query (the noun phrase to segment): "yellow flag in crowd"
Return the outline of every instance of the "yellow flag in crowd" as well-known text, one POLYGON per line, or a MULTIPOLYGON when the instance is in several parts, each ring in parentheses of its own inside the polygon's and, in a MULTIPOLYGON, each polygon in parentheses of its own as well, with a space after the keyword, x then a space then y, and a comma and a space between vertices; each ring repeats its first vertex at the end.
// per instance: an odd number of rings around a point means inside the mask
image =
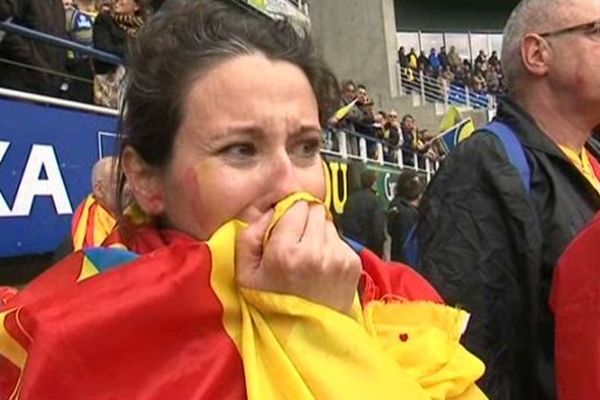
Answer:
POLYGON ((471 118, 469 117, 446 130, 439 134, 434 140, 438 140, 444 149, 445 153, 447 154, 457 146, 461 141, 466 139, 471 136, 476 129, 474 124, 471 118))
POLYGON ((458 124, 463 120, 461 113, 456 106, 451 106, 445 114, 440 124, 439 128, 438 133, 444 133, 458 124))
POLYGON ((358 99, 355 99, 355 100, 348 104, 342 107, 335 112, 334 117, 338 120, 340 120, 344 118, 351 110, 355 105, 358 99))

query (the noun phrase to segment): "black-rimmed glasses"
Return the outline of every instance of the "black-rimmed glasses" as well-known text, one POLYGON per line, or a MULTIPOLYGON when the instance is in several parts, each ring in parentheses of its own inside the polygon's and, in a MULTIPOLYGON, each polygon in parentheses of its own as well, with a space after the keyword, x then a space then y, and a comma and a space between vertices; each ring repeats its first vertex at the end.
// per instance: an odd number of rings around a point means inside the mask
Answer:
POLYGON ((581 32, 595 37, 600 41, 600 19, 591 22, 569 27, 550 32, 540 33, 539 36, 544 37, 548 37, 557 36, 570 33, 581 32))

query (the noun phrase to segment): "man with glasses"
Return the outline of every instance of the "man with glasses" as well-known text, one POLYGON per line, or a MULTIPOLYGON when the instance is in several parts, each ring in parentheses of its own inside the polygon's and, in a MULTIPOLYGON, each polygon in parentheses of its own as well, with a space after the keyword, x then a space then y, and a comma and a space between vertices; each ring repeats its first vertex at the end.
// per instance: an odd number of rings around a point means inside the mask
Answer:
POLYGON ((473 313, 464 344, 487 364, 482 386, 491 399, 556 399, 554 377, 554 323, 548 302, 555 264, 568 244, 600 208, 600 155, 592 140, 592 132, 600 123, 600 0, 523 0, 512 13, 505 28, 502 57, 508 92, 507 98, 500 101, 497 119, 509 132, 510 142, 484 129, 459 145, 448 157, 427 191, 421 205, 422 216, 419 223, 420 269, 440 291, 449 303, 463 307, 473 313))

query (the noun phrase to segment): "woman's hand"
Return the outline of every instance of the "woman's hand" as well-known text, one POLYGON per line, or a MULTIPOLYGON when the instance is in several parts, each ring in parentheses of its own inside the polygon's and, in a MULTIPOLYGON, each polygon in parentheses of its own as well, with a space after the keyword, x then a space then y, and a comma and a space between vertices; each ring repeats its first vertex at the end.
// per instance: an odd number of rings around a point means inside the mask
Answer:
POLYGON ((241 287, 264 291, 295 295, 346 313, 350 311, 362 269, 359 256, 340 238, 332 222, 327 220, 324 206, 320 204, 309 204, 303 201, 295 204, 281 219, 273 229, 266 245, 262 248, 263 237, 272 217, 272 212, 264 216, 257 222, 238 234, 236 246, 236 272, 238 283, 241 287))

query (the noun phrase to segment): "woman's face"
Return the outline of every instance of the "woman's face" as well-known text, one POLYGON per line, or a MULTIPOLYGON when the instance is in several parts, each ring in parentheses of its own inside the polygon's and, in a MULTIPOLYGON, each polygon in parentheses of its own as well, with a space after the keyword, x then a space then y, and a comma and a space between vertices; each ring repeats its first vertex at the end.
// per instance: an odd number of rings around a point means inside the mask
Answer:
POLYGON ((223 223, 234 218, 253 223, 280 200, 295 191, 307 191, 322 199, 325 195, 324 172, 320 155, 321 135, 316 98, 307 78, 299 67, 287 62, 270 60, 259 54, 241 56, 225 61, 193 81, 185 102, 183 120, 175 138, 172 159, 161 177, 160 189, 157 197, 158 207, 171 226, 202 240, 206 239, 223 223))
POLYGON ((112 9, 116 14, 133 15, 139 10, 139 6, 137 4, 135 0, 113 0, 112 9))

